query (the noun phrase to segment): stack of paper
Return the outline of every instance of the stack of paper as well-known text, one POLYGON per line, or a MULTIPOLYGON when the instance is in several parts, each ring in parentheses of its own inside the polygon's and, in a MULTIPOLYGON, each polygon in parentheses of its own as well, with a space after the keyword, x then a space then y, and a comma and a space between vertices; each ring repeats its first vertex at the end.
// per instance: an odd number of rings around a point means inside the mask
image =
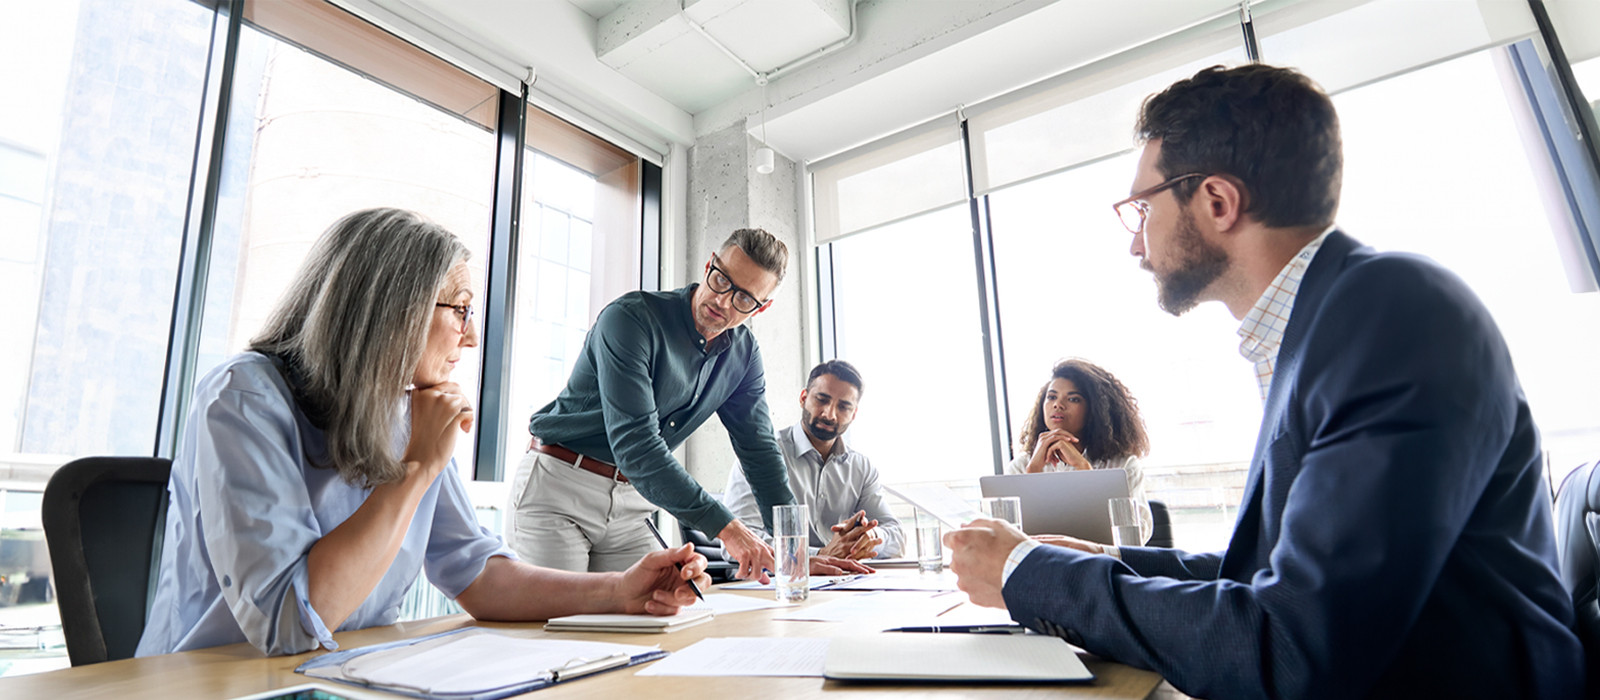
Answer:
POLYGON ((708 608, 687 608, 675 615, 667 616, 658 616, 643 614, 584 614, 553 618, 546 622, 544 629, 551 632, 575 631, 592 632, 665 633, 710 621, 714 616, 714 611, 708 608))
POLYGON ((1035 634, 1019 635, 887 633, 872 635, 837 637, 831 641, 826 657, 824 678, 841 680, 895 680, 957 682, 1087 682, 1095 679, 1070 646, 1056 637, 1035 634))

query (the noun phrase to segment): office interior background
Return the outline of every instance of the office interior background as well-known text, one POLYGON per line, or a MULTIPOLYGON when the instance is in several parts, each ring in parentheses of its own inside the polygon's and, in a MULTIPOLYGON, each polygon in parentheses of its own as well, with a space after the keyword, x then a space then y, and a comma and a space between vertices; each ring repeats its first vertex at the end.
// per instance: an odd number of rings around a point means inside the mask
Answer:
MULTIPOLYGON (((465 356, 454 379, 477 392, 480 423, 455 454, 485 523, 499 530, 507 479, 527 445, 527 417, 559 392, 598 310, 622 292, 697 283, 707 254, 735 227, 762 226, 789 243, 792 267, 772 309, 750 321, 763 350, 774 427, 794 424, 806 371, 823 358, 853 361, 867 382, 858 420, 846 438, 892 483, 941 482, 966 491, 1010 460, 1027 409, 1056 358, 1080 356, 1112 370, 1137 397, 1151 436, 1147 491, 1170 505, 1179 547, 1220 550, 1228 538, 1262 409, 1250 364, 1237 355, 1236 321, 1218 304, 1175 318, 1160 311, 1109 204, 1127 194, 1136 159, 1131 126, 1141 98, 1204 66, 1258 60, 1301 68, 1335 96, 1347 156, 1340 226, 1375 248, 1421 252, 1459 273, 1490 307, 1507 338, 1543 440, 1551 482, 1600 455, 1600 293, 1600 192, 1594 116, 1600 95, 1600 0, 794 0, 0 0, 0 433, 0 675, 65 667, 38 510, 44 484, 60 464, 86 455, 171 455, 194 381, 249 341, 318 233, 344 212, 382 204, 417 210, 454 230, 472 248, 484 345, 465 356)), ((721 491, 734 455, 714 421, 678 453, 707 490, 721 491)), ((420 618, 449 608, 423 580, 407 605, 420 618)))

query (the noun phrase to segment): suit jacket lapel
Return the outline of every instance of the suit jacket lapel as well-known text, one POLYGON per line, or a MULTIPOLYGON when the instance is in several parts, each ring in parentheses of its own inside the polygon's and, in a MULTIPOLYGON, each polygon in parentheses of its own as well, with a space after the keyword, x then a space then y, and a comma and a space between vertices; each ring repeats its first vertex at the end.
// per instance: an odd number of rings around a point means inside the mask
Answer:
POLYGON ((1349 253, 1359 244, 1341 231, 1335 229, 1323 242, 1309 266, 1296 293, 1294 305, 1280 345, 1273 376, 1264 406, 1263 416, 1232 538, 1222 567, 1224 577, 1234 567, 1245 567, 1252 570, 1265 560, 1266 552, 1255 553, 1255 548, 1271 544, 1257 540, 1262 524, 1262 484, 1267 449, 1277 435, 1291 389, 1289 384, 1298 364, 1301 342, 1324 297, 1349 253))

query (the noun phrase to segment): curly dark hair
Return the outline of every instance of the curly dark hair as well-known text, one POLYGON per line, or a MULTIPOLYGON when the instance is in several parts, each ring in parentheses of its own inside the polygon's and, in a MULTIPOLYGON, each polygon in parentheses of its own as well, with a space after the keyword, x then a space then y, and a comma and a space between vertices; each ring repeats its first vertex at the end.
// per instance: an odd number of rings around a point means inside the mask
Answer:
POLYGON ((1043 406, 1050 383, 1057 379, 1065 379, 1072 382, 1085 399, 1086 413, 1083 430, 1078 434, 1080 451, 1092 461, 1120 460, 1133 455, 1143 456, 1149 453, 1149 441, 1136 400, 1125 386, 1108 371, 1085 360, 1073 358, 1060 361, 1053 367, 1051 377, 1041 388, 1024 423, 1024 428, 1019 437, 1025 454, 1032 454, 1038 435, 1046 431, 1043 406))
MULTIPOLYGON (((1338 119, 1331 100, 1311 79, 1294 70, 1255 63, 1233 68, 1209 67, 1144 100, 1135 130, 1139 141, 1161 140, 1161 154, 1157 167, 1165 178, 1187 173, 1230 176, 1242 184, 1247 194, 1244 210, 1268 227, 1325 226, 1332 224, 1338 206, 1342 181, 1342 145, 1338 119)), ((1191 179, 1171 189, 1179 202, 1187 202, 1201 182, 1191 179)))

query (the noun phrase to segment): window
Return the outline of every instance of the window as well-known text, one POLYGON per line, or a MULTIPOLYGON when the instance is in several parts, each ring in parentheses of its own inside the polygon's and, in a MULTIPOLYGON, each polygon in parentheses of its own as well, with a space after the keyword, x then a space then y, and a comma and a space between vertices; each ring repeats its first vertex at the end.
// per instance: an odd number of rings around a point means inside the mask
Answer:
MULTIPOLYGON (((41 492, 52 471, 75 456, 150 454, 155 441, 169 325, 212 27, 212 11, 187 0, 128 3, 111 0, 0 4, 0 84, 5 86, 0 113, 0 297, 0 324, 8 330, 0 338, 0 626, 8 646, 61 646, 39 513, 41 492)), ((0 657, 0 675, 66 667, 66 656, 0 657)))
POLYGON ((866 387, 858 417, 849 434, 851 446, 871 456, 885 483, 957 480, 992 473, 992 454, 987 432, 989 419, 972 250, 970 218, 968 207, 957 205, 833 242, 832 248, 838 356, 859 367, 866 387))
MULTIPOLYGON (((326 4, 299 1, 250 3, 241 33, 212 257, 196 378, 247 346, 281 296, 315 239, 333 222, 351 211, 379 205, 412 209, 454 231, 473 253, 469 264, 480 287, 484 279, 495 173, 494 133, 481 121, 493 115, 497 89, 326 4), (422 95, 395 86, 403 77, 396 66, 416 68, 418 77, 400 84, 422 95), (354 65, 335 63, 324 56, 338 56, 354 65), (281 36, 314 43, 308 48, 281 36)), ((481 355, 465 352, 452 379, 476 396, 481 355)), ((456 467, 471 480, 475 433, 456 439, 456 467)))
POLYGON ((582 349, 586 333, 602 308, 614 298, 639 287, 641 252, 641 163, 638 158, 530 105, 527 117, 527 150, 524 161, 521 239, 518 246, 516 298, 512 328, 512 359, 504 464, 508 478, 527 446, 529 417, 559 395, 582 349))
POLYGON ((1413 251, 1428 255, 1463 277, 1489 308, 1509 345, 1556 483, 1566 472, 1600 453, 1600 406, 1594 401, 1593 388, 1600 385, 1600 369, 1589 350, 1600 344, 1600 293, 1573 293, 1553 231, 1560 229, 1551 220, 1567 213, 1547 208, 1530 161, 1546 159, 1545 153, 1527 151, 1509 103, 1521 95, 1506 91, 1497 49, 1479 52, 1336 96, 1346 147, 1345 186, 1339 220, 1355 237, 1380 249, 1413 251), (1442 115, 1437 106, 1450 105, 1442 115))
POLYGON ((1030 410, 1057 359, 1076 356, 1105 368, 1123 382, 1137 400, 1151 441, 1151 453, 1144 459, 1147 496, 1168 502, 1179 546, 1222 549, 1232 528, 1233 509, 1239 502, 1261 415, 1261 403, 1252 365, 1236 352, 1238 322, 1219 304, 1205 304, 1178 318, 1158 308, 1154 282, 1129 253, 1131 239, 1108 205, 1126 196, 1136 169, 1136 151, 991 194, 996 273, 1004 338, 1006 377, 1014 447, 1030 410))

